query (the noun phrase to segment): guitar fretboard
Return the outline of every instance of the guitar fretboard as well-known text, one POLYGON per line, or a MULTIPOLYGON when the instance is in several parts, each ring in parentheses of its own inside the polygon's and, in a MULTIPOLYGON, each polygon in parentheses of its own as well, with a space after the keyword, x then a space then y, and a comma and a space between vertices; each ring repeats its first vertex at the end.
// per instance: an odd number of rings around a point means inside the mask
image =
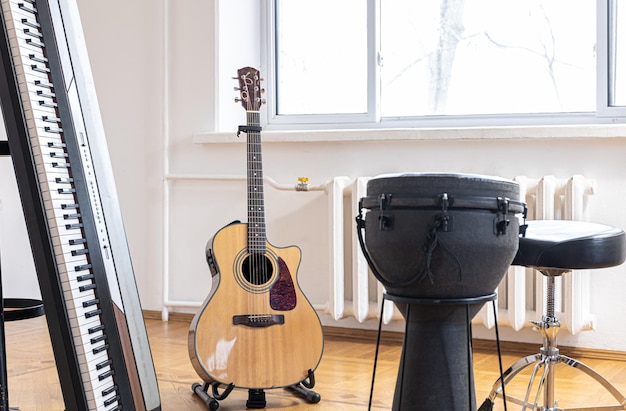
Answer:
POLYGON ((247 195, 248 199, 248 247, 250 253, 265 253, 266 249, 266 231, 264 207, 263 180, 261 138, 261 133, 258 131, 252 131, 251 128, 258 128, 260 124, 258 111, 247 111, 247 125, 249 129, 247 133, 247 183, 248 191, 247 195))

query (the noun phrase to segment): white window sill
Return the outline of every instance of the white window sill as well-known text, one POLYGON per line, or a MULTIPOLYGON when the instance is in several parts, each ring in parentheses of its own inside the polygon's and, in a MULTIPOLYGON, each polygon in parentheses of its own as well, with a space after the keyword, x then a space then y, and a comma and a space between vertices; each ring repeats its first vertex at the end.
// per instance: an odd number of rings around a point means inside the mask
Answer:
MULTIPOLYGON (((594 138, 626 138, 626 124, 616 124, 614 125, 576 125, 554 126, 485 127, 412 129, 408 128, 400 129, 347 129, 325 130, 302 130, 284 131, 269 130, 263 132, 263 142, 333 142, 431 140, 472 140, 495 139, 515 139, 582 138, 587 139, 594 138)), ((219 144, 245 142, 245 134, 237 139, 235 130, 231 132, 206 132, 193 135, 193 142, 199 144, 219 144)))

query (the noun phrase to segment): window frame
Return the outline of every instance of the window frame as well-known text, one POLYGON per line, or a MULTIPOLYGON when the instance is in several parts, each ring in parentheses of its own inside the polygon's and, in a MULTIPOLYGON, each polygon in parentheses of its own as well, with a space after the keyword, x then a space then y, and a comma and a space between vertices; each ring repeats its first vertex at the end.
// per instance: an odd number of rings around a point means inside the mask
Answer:
POLYGON ((597 55, 597 95, 596 100, 597 102, 596 115, 601 118, 611 118, 611 122, 620 122, 619 117, 626 117, 626 106, 611 106, 609 103, 609 90, 614 80, 615 71, 611 59, 616 46, 610 34, 616 28, 616 10, 617 0, 597 0, 597 45, 596 49, 597 55))
POLYGON ((380 0, 367 0, 367 26, 376 30, 368 29, 367 45, 368 49, 367 102, 368 112, 361 114, 322 114, 300 115, 278 115, 275 83, 277 62, 276 49, 276 35, 277 13, 276 0, 265 0, 261 10, 261 38, 262 42, 261 53, 262 64, 266 73, 266 82, 267 104, 263 120, 268 130, 378 129, 431 128, 493 127, 518 126, 525 127, 620 124, 626 123, 626 106, 609 106, 608 95, 610 65, 609 60, 611 43, 609 31, 611 26, 609 13, 614 9, 616 0, 596 0, 596 112, 545 113, 533 114, 456 115, 407 117, 382 117, 380 113, 380 67, 381 61, 379 28, 380 30, 380 0))

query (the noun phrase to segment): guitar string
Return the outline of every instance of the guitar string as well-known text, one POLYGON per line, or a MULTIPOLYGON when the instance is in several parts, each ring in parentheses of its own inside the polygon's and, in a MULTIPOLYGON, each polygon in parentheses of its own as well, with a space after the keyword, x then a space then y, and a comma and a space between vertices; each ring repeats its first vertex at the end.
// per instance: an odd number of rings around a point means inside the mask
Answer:
MULTIPOLYGON (((251 261, 250 267, 251 271, 250 275, 251 281, 255 286, 260 286, 267 281, 268 269, 266 262, 265 253, 264 210, 262 189, 263 179, 261 164, 260 132, 254 131, 248 132, 249 145, 249 162, 250 182, 249 186, 251 202, 250 207, 251 240, 252 244, 249 244, 249 249, 251 261)), ((259 126, 259 115, 258 111, 250 110, 248 113, 248 124, 252 126, 259 126)), ((253 307, 254 314, 263 314, 265 309, 269 302, 262 298, 261 306, 253 307)), ((248 104, 252 106, 254 102, 249 101, 248 104)), ((258 300, 252 295, 254 301, 258 300)))

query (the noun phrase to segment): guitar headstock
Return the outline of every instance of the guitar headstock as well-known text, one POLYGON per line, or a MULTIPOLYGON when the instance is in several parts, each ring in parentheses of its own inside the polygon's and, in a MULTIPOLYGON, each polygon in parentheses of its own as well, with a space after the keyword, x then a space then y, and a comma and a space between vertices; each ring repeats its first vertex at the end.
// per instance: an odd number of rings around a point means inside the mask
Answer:
POLYGON ((260 97, 264 90, 260 85, 261 80, 259 70, 251 67, 245 67, 237 70, 239 86, 235 88, 240 92, 240 97, 235 99, 236 102, 240 102, 246 111, 259 111, 261 105, 266 102, 260 97))

